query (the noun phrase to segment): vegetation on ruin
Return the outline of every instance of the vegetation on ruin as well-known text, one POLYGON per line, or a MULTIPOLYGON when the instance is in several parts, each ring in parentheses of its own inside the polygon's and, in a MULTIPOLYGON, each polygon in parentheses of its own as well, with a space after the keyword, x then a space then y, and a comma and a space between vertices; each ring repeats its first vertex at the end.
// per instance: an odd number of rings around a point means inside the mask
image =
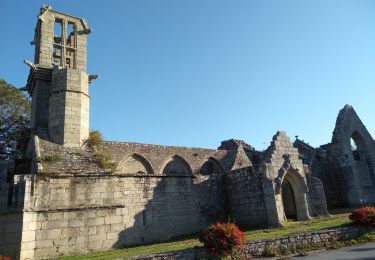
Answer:
POLYGON ((49 163, 61 161, 63 159, 61 155, 59 154, 53 154, 51 155, 47 155, 42 158, 41 157, 41 162, 44 163, 49 163))
POLYGON ((103 169, 108 170, 112 173, 117 171, 117 163, 111 160, 111 159, 109 156, 102 152, 96 151, 95 153, 98 166, 103 169))
MULTIPOLYGON (((246 240, 255 240, 276 237, 281 237, 288 236, 308 231, 335 228, 351 224, 351 222, 348 218, 348 213, 338 214, 330 216, 315 218, 309 221, 287 222, 283 227, 270 229, 264 229, 252 230, 245 232, 246 240)), ((135 246, 126 248, 100 252, 92 253, 80 256, 63 257, 59 260, 82 259, 114 259, 120 257, 127 257, 147 255, 193 248, 202 246, 197 237, 199 235, 186 238, 177 239, 173 241, 149 245, 135 246)), ((362 236, 355 240, 343 242, 334 242, 331 244, 320 245, 320 248, 324 247, 328 249, 346 245, 345 243, 361 243, 375 240, 375 234, 371 234, 362 236)), ((296 248, 299 252, 310 251, 310 248, 296 248)))
POLYGON ((91 130, 89 134, 89 138, 85 141, 85 144, 91 148, 96 149, 97 149, 100 144, 102 144, 104 140, 103 139, 101 132, 97 130, 91 130))
POLYGON ((100 131, 96 130, 91 130, 89 136, 89 138, 85 141, 85 145, 92 149, 95 154, 97 165, 101 168, 107 170, 112 173, 117 171, 117 163, 113 161, 112 161, 111 157, 102 151, 100 150, 100 146, 104 141, 104 140, 100 131))

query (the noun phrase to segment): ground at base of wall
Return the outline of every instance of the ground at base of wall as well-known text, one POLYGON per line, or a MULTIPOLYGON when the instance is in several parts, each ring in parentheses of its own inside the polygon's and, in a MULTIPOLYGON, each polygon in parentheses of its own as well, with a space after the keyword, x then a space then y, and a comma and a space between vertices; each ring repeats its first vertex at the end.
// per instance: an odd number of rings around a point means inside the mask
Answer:
MULTIPOLYGON (((277 237, 285 237, 309 231, 325 229, 332 229, 344 226, 349 224, 348 213, 336 214, 330 216, 317 218, 308 221, 288 222, 281 228, 269 229, 262 229, 246 231, 246 239, 250 241, 262 239, 267 239, 277 237)), ((106 259, 127 258, 137 256, 142 256, 174 251, 192 249, 202 246, 196 237, 181 239, 170 242, 154 244, 152 245, 136 246, 128 248, 92 253, 85 255, 59 258, 62 260, 67 260, 72 259, 76 260, 81 259, 106 259)))
POLYGON ((344 241, 334 241, 327 243, 320 243, 312 245, 307 245, 303 246, 299 249, 292 252, 286 252, 288 253, 282 252, 272 251, 270 255, 258 258, 257 259, 261 260, 265 259, 270 260, 274 259, 277 260, 286 260, 298 256, 306 256, 311 255, 322 252, 348 247, 370 243, 375 241, 375 232, 364 234, 355 239, 344 241))

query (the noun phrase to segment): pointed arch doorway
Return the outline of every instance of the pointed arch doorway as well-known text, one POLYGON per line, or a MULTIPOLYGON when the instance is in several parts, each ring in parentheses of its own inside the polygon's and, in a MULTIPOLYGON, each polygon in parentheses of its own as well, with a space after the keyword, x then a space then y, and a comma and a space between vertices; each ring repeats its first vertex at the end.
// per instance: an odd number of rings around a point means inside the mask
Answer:
POLYGON ((306 181, 299 172, 291 167, 284 169, 282 173, 276 186, 276 190, 275 195, 277 212, 280 223, 286 220, 297 220, 297 221, 310 219, 308 211, 307 199, 306 198, 308 190, 306 181))
POLYGON ((288 180, 284 180, 281 189, 281 193, 284 210, 285 216, 288 220, 297 220, 297 210, 296 205, 294 192, 291 184, 288 180))

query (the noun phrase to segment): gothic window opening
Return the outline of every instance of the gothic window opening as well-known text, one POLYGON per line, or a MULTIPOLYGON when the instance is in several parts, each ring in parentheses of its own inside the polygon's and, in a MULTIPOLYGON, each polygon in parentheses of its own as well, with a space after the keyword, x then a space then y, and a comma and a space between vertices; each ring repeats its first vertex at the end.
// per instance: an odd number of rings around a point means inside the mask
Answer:
POLYGON ((54 25, 53 46, 53 50, 52 61, 53 65, 58 66, 62 68, 75 68, 76 44, 76 31, 75 24, 72 22, 64 20, 56 17, 54 25))
POLYGON ((374 168, 366 148, 366 143, 363 137, 362 136, 358 131, 354 131, 351 137, 350 142, 351 148, 353 155, 353 159, 355 162, 354 166, 359 175, 360 182, 364 185, 370 185, 373 183, 374 179, 374 168))

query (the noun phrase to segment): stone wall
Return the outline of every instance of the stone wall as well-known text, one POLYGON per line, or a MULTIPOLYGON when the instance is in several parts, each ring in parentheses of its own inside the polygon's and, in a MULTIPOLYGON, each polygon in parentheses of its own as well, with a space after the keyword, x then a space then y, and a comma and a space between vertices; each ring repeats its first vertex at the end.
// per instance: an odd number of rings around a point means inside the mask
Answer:
POLYGON ((252 168, 242 169, 243 170, 234 171, 226 175, 226 188, 228 197, 229 217, 236 222, 240 227, 245 228, 263 227, 267 225, 267 214, 264 201, 264 195, 262 187, 262 179, 259 172, 254 172, 252 168))
POLYGON ((312 176, 308 176, 307 178, 309 191, 308 192, 307 196, 308 200, 307 199, 308 203, 309 215, 313 217, 320 216, 328 215, 328 211, 326 203, 326 199, 325 197, 323 184, 319 179, 312 176))
MULTIPOLYGON (((264 256, 266 247, 279 252, 284 252, 290 249, 294 249, 305 246, 311 246, 327 242, 340 241, 344 241, 354 239, 363 234, 372 232, 372 230, 362 226, 354 226, 352 227, 346 227, 308 232, 287 237, 283 237, 251 241, 247 242, 241 255, 239 255, 245 259, 264 256)), ((158 260, 177 259, 181 260, 200 259, 206 257, 206 254, 204 248, 196 248, 198 249, 193 249, 146 256, 136 257, 130 258, 134 260, 158 260)))
POLYGON ((35 246, 34 258, 43 258, 73 254, 80 254, 92 251, 104 250, 138 244, 162 241, 181 235, 199 232, 220 216, 218 186, 216 177, 203 179, 187 177, 124 177, 114 176, 97 178, 82 177, 68 178, 53 178, 46 180, 38 180, 34 193, 34 204, 33 211, 36 215, 35 246))
POLYGON ((100 150, 109 155, 119 166, 118 174, 125 173, 132 174, 136 173, 132 167, 133 164, 128 163, 132 160, 137 160, 142 164, 147 165, 150 171, 148 174, 158 175, 163 174, 166 165, 177 157, 179 161, 184 161, 189 170, 192 175, 199 175, 202 165, 209 160, 213 160, 224 169, 224 165, 220 164, 220 160, 228 154, 229 151, 198 148, 168 146, 145 144, 122 142, 110 142, 106 141, 100 148, 100 150))
POLYGON ((22 211, 10 211, 0 210, 0 224, 1 222, 0 229, 0 255, 6 256, 10 256, 16 259, 18 259, 20 252, 22 236, 23 222, 23 215, 22 211))
POLYGON ((0 187, 0 242, 0 255, 6 256, 10 256, 17 260, 20 256, 20 253, 23 248, 26 254, 28 249, 25 243, 29 241, 29 239, 33 240, 33 237, 28 236, 30 229, 34 230, 29 224, 28 215, 31 213, 24 213, 23 210, 30 207, 30 196, 32 188, 33 179, 34 175, 14 175, 10 166, 13 163, 10 161, 0 161, 0 187))

